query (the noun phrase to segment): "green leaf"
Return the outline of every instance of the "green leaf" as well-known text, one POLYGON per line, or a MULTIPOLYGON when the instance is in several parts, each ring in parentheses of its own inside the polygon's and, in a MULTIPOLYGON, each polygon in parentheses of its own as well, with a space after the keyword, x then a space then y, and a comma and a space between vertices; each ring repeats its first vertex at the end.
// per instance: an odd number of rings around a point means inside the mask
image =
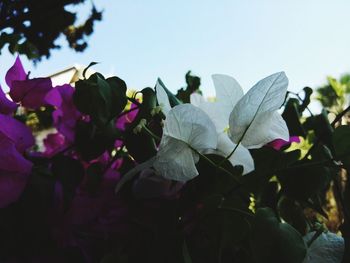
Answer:
POLYGON ((302 237, 297 230, 288 224, 279 222, 278 218, 272 210, 268 208, 258 208, 253 225, 251 243, 253 255, 257 263, 269 263, 273 262, 294 263, 302 263, 307 249, 302 237))
POLYGON ((251 150, 251 153, 254 160, 255 166, 255 170, 252 172, 242 177, 242 182, 245 188, 249 191, 254 193, 258 195, 263 192, 268 183, 271 178, 277 170, 284 169, 291 164, 296 162, 300 157, 300 151, 296 150, 289 152, 283 152, 275 150, 269 147, 261 147, 263 148, 251 150))
POLYGON ((168 97, 169 101, 171 107, 173 107, 182 103, 173 93, 168 90, 160 78, 158 78, 157 82, 159 83, 166 93, 168 97))
POLYGON ((184 261, 184 263, 192 263, 192 260, 188 250, 188 246, 187 245, 186 240, 184 240, 182 250, 184 261))
POLYGON ((333 175, 336 171, 325 164, 319 162, 330 160, 330 155, 329 151, 327 147, 323 145, 317 145, 313 150, 311 154, 312 156, 312 160, 301 160, 297 162, 285 169, 277 173, 277 175, 282 187, 282 192, 286 194, 287 196, 295 199, 301 201, 305 201, 320 194, 327 189, 328 185, 332 179, 333 175))
MULTIPOLYGON (((203 208, 205 212, 200 210, 201 216, 198 222, 197 226, 205 238, 207 246, 207 248, 215 258, 219 258, 221 260, 225 251, 231 251, 231 255, 239 248, 244 245, 244 241, 248 239, 249 235, 250 225, 249 221, 253 215, 244 204, 238 194, 236 196, 224 200, 221 198, 219 206, 215 207, 216 206, 208 207, 208 202, 206 199, 203 203, 203 208)), ((237 257, 236 254, 233 258, 237 257)))
POLYGON ((99 63, 97 62, 92 62, 83 70, 82 75, 84 79, 86 79, 85 75, 86 75, 87 70, 91 67, 99 63))
POLYGON ((307 107, 310 103, 311 99, 311 94, 312 96, 313 90, 309 87, 304 87, 303 90, 305 94, 302 104, 299 106, 299 110, 301 114, 307 107))
POLYGON ((237 166, 233 167, 231 163, 223 157, 218 155, 213 154, 209 154, 205 156, 215 163, 218 164, 224 161, 224 163, 220 166, 231 174, 231 175, 222 170, 218 169, 203 158, 200 159, 196 166, 199 174, 194 180, 197 190, 197 195, 199 198, 208 196, 216 194, 224 195, 230 191, 230 190, 238 185, 237 180, 241 177, 243 170, 241 166, 237 166))
POLYGON ((124 138, 124 142, 127 149, 130 155, 139 163, 143 162, 147 160, 156 155, 157 151, 156 145, 154 139, 148 134, 143 131, 139 132, 141 133, 136 134, 131 131, 127 133, 126 133, 124 138))
POLYGON ((291 225, 296 229, 298 230, 300 234, 304 236, 306 234, 307 226, 307 222, 302 208, 299 203, 292 199, 285 196, 282 196, 279 201, 278 204, 278 208, 279 214, 283 220, 290 224, 291 225))
POLYGON ((121 113, 124 109, 127 103, 127 99, 126 95, 127 87, 125 82, 121 79, 115 76, 106 79, 110 87, 111 91, 111 103, 112 101, 110 112, 112 117, 114 117, 121 113))
POLYGON ((350 164, 350 126, 346 125, 342 125, 342 126, 337 127, 334 132, 332 139, 335 150, 336 157, 344 162, 345 165, 349 166, 350 164))
POLYGON ((305 137, 306 135, 304 128, 302 126, 300 121, 301 115, 298 108, 301 106, 299 106, 299 102, 297 99, 291 98, 293 99, 289 99, 285 106, 285 107, 284 111, 282 115, 283 119, 286 121, 290 136, 301 136, 305 137))
POLYGON ((319 141, 323 143, 332 151, 333 151, 332 137, 333 129, 328 119, 327 113, 324 109, 321 114, 307 118, 303 125, 306 130, 312 130, 315 132, 315 136, 319 139, 319 141))
POLYGON ((82 121, 77 123, 76 130, 76 136, 75 141, 77 150, 81 155, 83 159, 89 161, 96 158, 101 155, 104 151, 113 149, 115 140, 120 136, 120 132, 116 128, 113 121, 108 124, 108 125, 100 127, 95 126, 92 122, 86 122, 82 121))
POLYGON ((199 77, 197 76, 191 75, 191 71, 188 71, 185 76, 187 86, 184 90, 184 88, 179 89, 176 95, 177 98, 184 103, 190 103, 190 95, 194 92, 199 91, 199 89, 201 82, 199 77))
POLYGON ((73 98, 75 104, 80 112, 90 115, 94 123, 98 126, 103 126, 107 124, 120 113, 122 112, 125 107, 127 102, 126 95, 126 83, 117 77, 108 78, 107 81, 100 73, 94 73, 87 79, 77 81, 75 87, 75 92, 73 98))

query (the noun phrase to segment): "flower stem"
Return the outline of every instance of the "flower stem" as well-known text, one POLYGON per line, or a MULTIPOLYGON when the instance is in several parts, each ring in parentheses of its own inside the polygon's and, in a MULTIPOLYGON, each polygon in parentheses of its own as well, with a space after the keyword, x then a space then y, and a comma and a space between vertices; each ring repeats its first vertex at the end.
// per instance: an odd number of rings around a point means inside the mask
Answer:
POLYGON ((142 104, 137 100, 135 98, 127 97, 128 100, 133 103, 139 106, 142 104))
POLYGON ((334 120, 332 121, 331 126, 334 127, 335 127, 336 123, 341 120, 344 115, 350 110, 350 106, 348 106, 348 107, 338 114, 334 120))
POLYGON ((123 116, 129 113, 138 109, 139 109, 139 107, 136 107, 132 108, 123 112, 122 113, 118 115, 117 119, 118 119, 123 116))
POLYGON ((240 182, 234 175, 224 168, 214 162, 209 158, 198 151, 191 146, 192 145, 187 144, 190 149, 192 150, 201 157, 209 163, 214 167, 224 172, 228 175, 232 177, 236 182, 236 183, 240 184, 240 182))
POLYGON ((145 126, 147 125, 143 125, 143 129, 151 136, 158 141, 161 141, 161 137, 160 137, 153 133, 150 129, 145 126))

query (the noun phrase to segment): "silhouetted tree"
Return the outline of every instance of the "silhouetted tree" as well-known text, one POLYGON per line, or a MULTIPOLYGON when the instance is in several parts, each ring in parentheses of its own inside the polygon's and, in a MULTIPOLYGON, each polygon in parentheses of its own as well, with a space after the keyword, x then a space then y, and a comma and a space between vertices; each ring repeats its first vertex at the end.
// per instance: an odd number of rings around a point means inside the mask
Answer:
POLYGON ((81 24, 75 25, 77 14, 66 9, 70 5, 83 4, 87 0, 47 0, 43 1, 35 0, 2 0, 0 3, 0 52, 8 43, 8 48, 11 53, 17 53, 24 54, 35 62, 40 61, 43 56, 49 57, 51 50, 61 48, 54 42, 61 34, 65 35, 70 47, 77 51, 82 51, 88 46, 86 36, 90 35, 93 31, 93 26, 95 21, 101 20, 102 14, 93 5, 89 17, 81 24))

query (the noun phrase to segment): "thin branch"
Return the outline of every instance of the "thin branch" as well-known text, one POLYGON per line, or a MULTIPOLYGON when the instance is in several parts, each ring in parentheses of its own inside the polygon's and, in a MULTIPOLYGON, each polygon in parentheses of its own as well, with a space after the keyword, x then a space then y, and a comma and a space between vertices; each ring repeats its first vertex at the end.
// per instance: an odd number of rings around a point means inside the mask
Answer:
POLYGON ((342 111, 342 112, 338 114, 334 120, 332 121, 331 126, 334 127, 335 127, 336 123, 341 120, 344 115, 350 110, 350 106, 347 107, 347 108, 342 111))

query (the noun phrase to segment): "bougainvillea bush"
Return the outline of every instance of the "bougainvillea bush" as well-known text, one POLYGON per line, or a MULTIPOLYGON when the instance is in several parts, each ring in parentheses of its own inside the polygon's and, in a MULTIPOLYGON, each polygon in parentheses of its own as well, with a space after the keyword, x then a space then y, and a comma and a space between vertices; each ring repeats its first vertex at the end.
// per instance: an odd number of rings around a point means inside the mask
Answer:
POLYGON ((284 72, 275 73, 259 81, 245 94, 237 81, 229 76, 218 74, 212 75, 216 94, 215 100, 207 101, 199 91, 200 79, 189 72, 186 76, 187 87, 180 89, 176 95, 172 94, 159 78, 153 88, 148 87, 133 93, 127 90, 126 82, 117 77, 106 78, 100 73, 84 76, 72 86, 68 84, 53 87, 50 78, 30 78, 18 58, 4 77, 10 93, 0 92, 0 262, 97 262, 106 263, 167 262, 172 263, 233 262, 254 263, 349 262, 349 187, 344 179, 350 166, 350 127, 340 124, 346 108, 330 123, 326 111, 314 116, 308 109, 312 89, 306 88, 297 94, 287 91, 288 79, 284 72), (332 203, 337 212, 338 220, 335 227, 331 227, 332 203))

